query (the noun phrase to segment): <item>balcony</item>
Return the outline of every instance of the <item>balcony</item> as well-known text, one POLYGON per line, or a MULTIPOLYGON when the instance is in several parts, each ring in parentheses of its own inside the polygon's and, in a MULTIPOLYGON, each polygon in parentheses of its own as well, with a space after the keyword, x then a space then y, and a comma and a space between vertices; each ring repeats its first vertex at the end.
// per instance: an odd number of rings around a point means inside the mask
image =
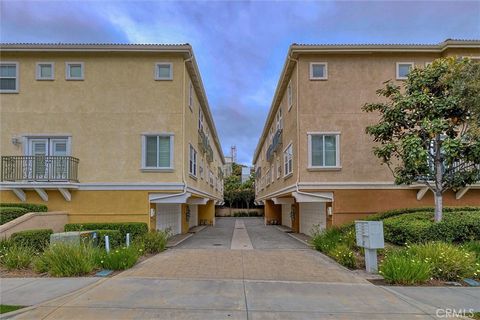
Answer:
POLYGON ((272 140, 272 144, 270 145, 269 146, 267 150, 266 157, 268 162, 271 162, 273 159, 274 152, 277 152, 278 148, 282 145, 282 129, 278 129, 275 134, 272 140))
POLYGON ((79 159, 69 156, 1 156, 1 181, 18 182, 78 182, 78 167, 79 159))

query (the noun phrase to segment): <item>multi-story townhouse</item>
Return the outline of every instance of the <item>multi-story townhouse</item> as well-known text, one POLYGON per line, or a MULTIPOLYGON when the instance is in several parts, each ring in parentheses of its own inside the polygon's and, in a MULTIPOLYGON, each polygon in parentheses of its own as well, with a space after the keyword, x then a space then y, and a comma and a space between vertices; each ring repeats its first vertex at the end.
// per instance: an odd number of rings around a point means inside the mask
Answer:
MULTIPOLYGON (((344 223, 369 214, 389 209, 409 207, 433 206, 433 195, 423 185, 401 186, 394 184, 392 173, 372 154, 373 140, 365 132, 366 127, 378 121, 378 115, 362 112, 361 108, 365 103, 380 101, 375 91, 383 86, 383 82, 391 79, 400 85, 412 67, 422 67, 439 57, 452 56, 468 56, 474 59, 480 57, 480 41, 447 40, 436 45, 291 45, 288 53, 265 125, 253 158, 256 172, 256 201, 265 203, 265 223, 281 223, 298 232, 309 234, 316 224, 321 228, 344 223)), ((445 194, 444 201, 446 206, 480 205, 480 185, 473 185, 456 192, 450 191, 445 194)))
POLYGON ((223 198, 223 172, 224 158, 193 51, 189 45, 59 44, 2 44, 0 71, 1 135, 1 202, 23 201, 47 204, 50 210, 68 211, 70 222, 115 222, 136 221, 148 223, 151 229, 171 229, 173 234, 184 233, 197 224, 215 224, 214 208, 223 198))

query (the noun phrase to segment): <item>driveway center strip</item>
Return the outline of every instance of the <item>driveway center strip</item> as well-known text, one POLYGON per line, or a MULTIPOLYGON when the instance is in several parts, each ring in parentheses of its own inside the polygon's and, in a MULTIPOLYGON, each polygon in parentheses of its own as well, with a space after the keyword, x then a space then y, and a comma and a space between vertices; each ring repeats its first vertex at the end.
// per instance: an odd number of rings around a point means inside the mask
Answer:
POLYGON ((239 219, 236 219, 235 223, 235 227, 232 238, 231 245, 231 249, 234 250, 252 250, 253 246, 247 231, 245 227, 244 221, 239 219))

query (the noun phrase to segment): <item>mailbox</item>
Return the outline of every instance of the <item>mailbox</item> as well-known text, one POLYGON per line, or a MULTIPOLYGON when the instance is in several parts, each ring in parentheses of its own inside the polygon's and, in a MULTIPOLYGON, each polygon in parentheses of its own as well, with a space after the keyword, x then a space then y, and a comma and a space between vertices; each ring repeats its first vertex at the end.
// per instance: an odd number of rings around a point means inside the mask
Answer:
POLYGON ((356 240, 357 246, 366 248, 367 249, 379 249, 384 248, 383 221, 355 221, 356 236, 356 240))

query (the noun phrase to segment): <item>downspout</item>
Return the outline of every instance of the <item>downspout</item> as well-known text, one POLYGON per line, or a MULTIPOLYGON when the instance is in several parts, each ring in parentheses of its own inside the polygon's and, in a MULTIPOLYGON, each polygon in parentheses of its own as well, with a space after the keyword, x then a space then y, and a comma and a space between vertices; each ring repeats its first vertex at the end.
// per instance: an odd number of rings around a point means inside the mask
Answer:
POLYGON ((185 142, 186 138, 185 133, 186 135, 185 128, 185 122, 186 112, 185 114, 186 107, 185 103, 186 99, 185 90, 186 92, 186 63, 193 60, 193 56, 190 52, 189 54, 189 58, 185 59, 184 58, 183 79, 183 87, 182 100, 183 98, 182 105, 182 159, 182 180, 184 185, 184 189, 182 193, 179 195, 183 195, 187 193, 187 187, 185 171, 185 142))

